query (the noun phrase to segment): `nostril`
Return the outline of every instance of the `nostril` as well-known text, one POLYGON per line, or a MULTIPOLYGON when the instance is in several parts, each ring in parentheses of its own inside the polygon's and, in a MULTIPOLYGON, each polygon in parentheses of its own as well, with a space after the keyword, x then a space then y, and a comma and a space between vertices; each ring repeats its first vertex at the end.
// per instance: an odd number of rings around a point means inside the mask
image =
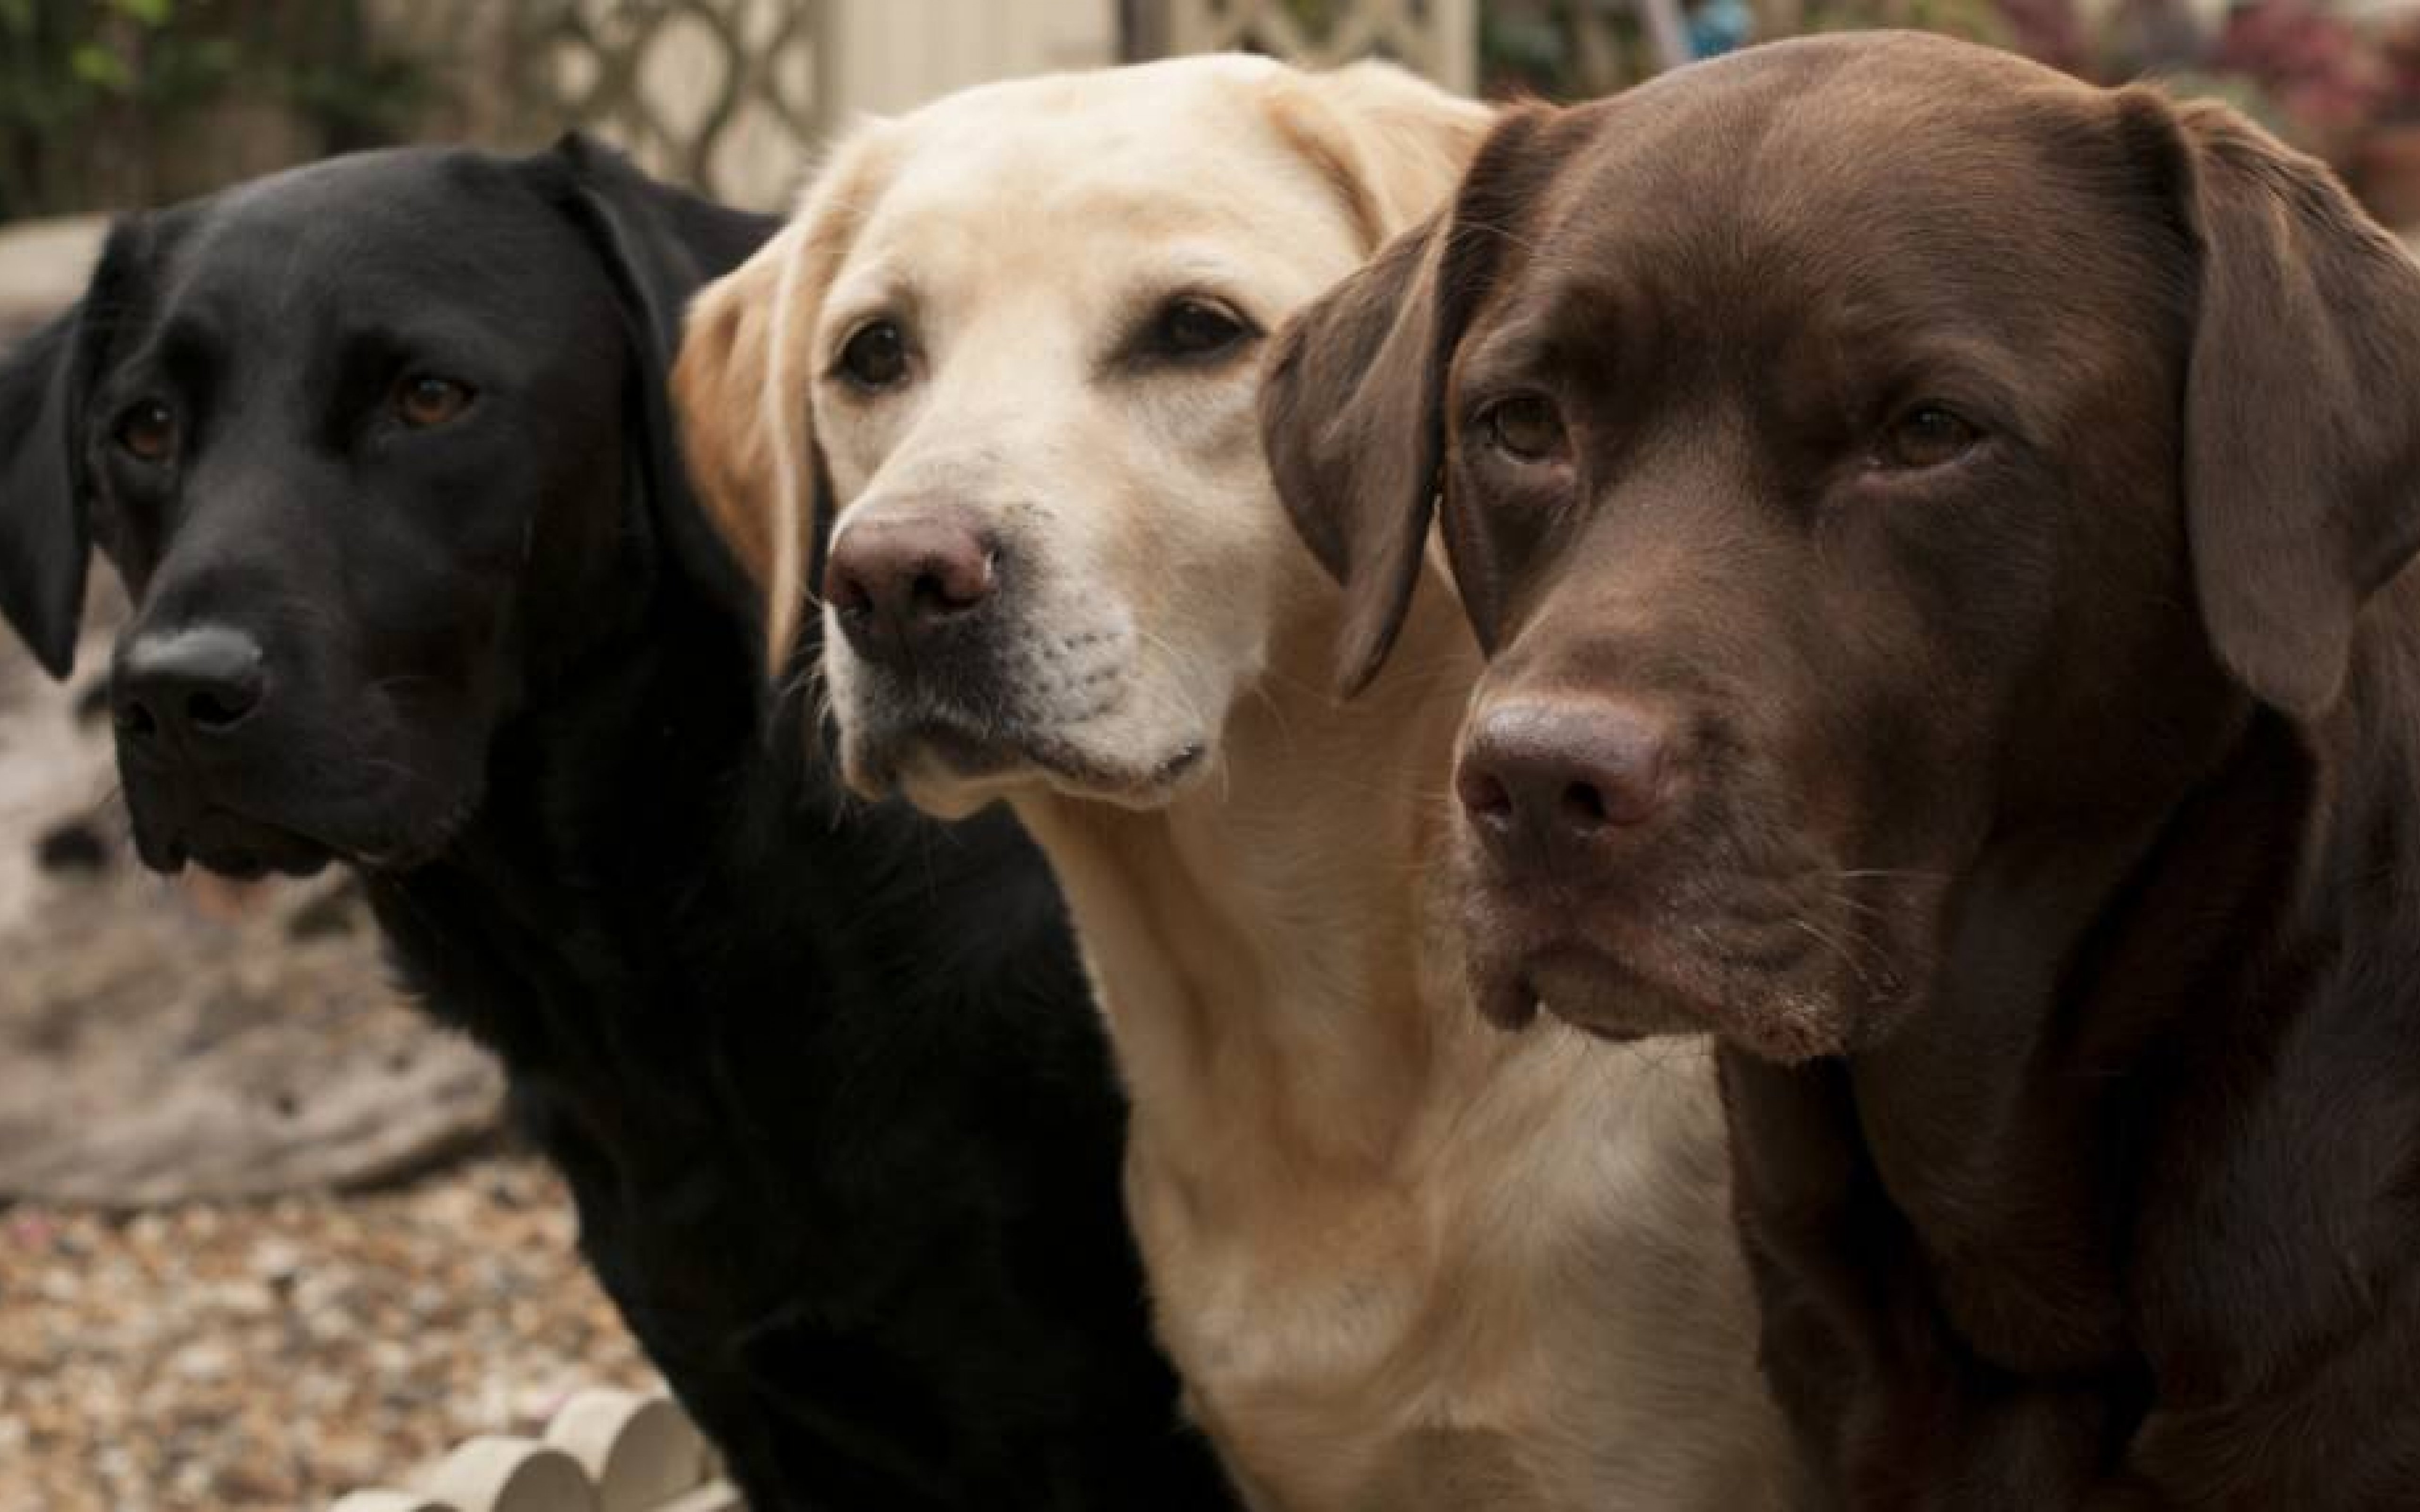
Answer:
POLYGON ((1566 819, 1584 828, 1592 828, 1614 822, 1604 794, 1596 785, 1583 781, 1575 781, 1565 787, 1561 795, 1561 808, 1566 819))
POLYGON ((918 609, 928 612, 941 613, 955 612, 970 607, 974 601, 953 592, 951 586, 939 573, 929 572, 918 575, 911 587, 911 599, 918 609))
POLYGON ((836 570, 830 575, 826 588, 826 600, 843 615, 862 615, 871 606, 871 597, 862 580, 853 573, 836 570))
POLYGON ((1514 803, 1510 789, 1494 774, 1466 764, 1456 775, 1457 795, 1466 811, 1474 819, 1492 824, 1505 824, 1512 818, 1514 803))
POLYGON ((954 615, 978 607, 992 593, 997 555, 978 549, 938 553, 918 564, 910 587, 909 599, 915 610, 927 615, 954 615))
POLYGON ((205 689, 194 692, 187 700, 186 713, 189 722, 199 731, 223 731, 240 722, 255 707, 255 701, 246 694, 231 690, 205 689))

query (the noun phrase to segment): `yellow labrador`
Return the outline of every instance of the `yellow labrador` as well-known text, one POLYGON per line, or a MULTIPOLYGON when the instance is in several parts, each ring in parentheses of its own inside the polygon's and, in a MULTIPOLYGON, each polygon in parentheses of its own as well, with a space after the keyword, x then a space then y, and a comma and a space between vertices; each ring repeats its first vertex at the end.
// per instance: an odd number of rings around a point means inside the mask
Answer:
POLYGON ((1488 116, 1381 65, 1310 76, 1264 60, 1222 56, 991 86, 865 130, 843 144, 783 237, 696 304, 676 381, 697 465, 729 536, 769 589, 776 647, 787 646, 809 592, 823 594, 827 678, 851 782, 954 813, 1005 796, 1047 848, 1068 891, 1135 1103, 1127 1189, 1162 1330, 1194 1408, 1254 1506, 1294 1512, 1742 1509, 1776 1501, 1781 1438, 1754 1364, 1752 1308, 1730 1224, 1718 1103, 1704 1052, 1494 1034, 1465 1005, 1427 881, 1445 819, 1442 774, 1477 661, 1447 591, 1425 584, 1388 672, 1349 707, 1326 692, 1341 595, 1293 536, 1258 445, 1253 400, 1264 335, 1444 197, 1488 116), (815 560, 817 517, 833 523, 829 561, 815 560))

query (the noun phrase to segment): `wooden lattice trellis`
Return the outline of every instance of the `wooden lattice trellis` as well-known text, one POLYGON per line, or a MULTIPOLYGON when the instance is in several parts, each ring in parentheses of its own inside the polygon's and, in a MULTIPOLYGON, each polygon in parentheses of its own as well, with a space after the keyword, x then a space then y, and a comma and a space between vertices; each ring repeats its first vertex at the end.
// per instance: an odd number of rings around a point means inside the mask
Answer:
POLYGON ((1304 63, 1332 64, 1370 55, 1388 56, 1450 87, 1467 90, 1476 85, 1477 0, 1158 0, 1127 8, 1128 52, 1136 56, 1239 49, 1261 52, 1304 63))
POLYGON ((783 202, 801 162, 802 147, 823 129, 823 0, 547 0, 520 7, 515 41, 524 108, 597 131, 626 147, 649 170, 739 203, 772 205, 783 202))

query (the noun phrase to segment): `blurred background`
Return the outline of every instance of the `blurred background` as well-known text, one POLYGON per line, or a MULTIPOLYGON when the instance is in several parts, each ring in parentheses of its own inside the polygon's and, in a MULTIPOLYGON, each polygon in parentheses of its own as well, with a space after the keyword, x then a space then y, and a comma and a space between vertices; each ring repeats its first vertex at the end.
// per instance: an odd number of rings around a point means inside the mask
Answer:
MULTIPOLYGON (((534 1428, 580 1385, 644 1386, 650 1376, 574 1259, 566 1204, 551 1176, 502 1134, 494 1069, 391 999, 362 904, 345 878, 253 887, 143 875, 126 849, 96 677, 119 605, 100 583, 76 678, 55 687, 0 637, 0 1512, 322 1507, 347 1488, 396 1479, 470 1433, 534 1428)), ((2159 74, 2180 89, 2225 96, 2332 164, 2390 226, 2420 230, 2420 0, 0 0, 0 347, 74 298, 110 212, 169 201, 329 153, 424 139, 534 147, 576 125, 625 145, 654 171, 754 208, 783 205, 832 128, 992 77, 1240 47, 1314 62, 1384 54, 1460 89, 1567 100, 1607 93, 1693 58, 1801 31, 1913 25, 1992 42, 2103 83, 2159 74)))

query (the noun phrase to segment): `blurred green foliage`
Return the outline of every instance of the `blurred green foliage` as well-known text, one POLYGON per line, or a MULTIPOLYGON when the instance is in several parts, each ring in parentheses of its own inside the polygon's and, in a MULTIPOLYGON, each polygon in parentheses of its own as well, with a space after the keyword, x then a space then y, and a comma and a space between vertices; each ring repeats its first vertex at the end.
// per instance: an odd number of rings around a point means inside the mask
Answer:
POLYGON ((202 191, 263 165, 398 139, 422 104, 429 82, 414 61, 384 54, 374 45, 360 0, 0 0, 0 219, 155 202, 202 191))

